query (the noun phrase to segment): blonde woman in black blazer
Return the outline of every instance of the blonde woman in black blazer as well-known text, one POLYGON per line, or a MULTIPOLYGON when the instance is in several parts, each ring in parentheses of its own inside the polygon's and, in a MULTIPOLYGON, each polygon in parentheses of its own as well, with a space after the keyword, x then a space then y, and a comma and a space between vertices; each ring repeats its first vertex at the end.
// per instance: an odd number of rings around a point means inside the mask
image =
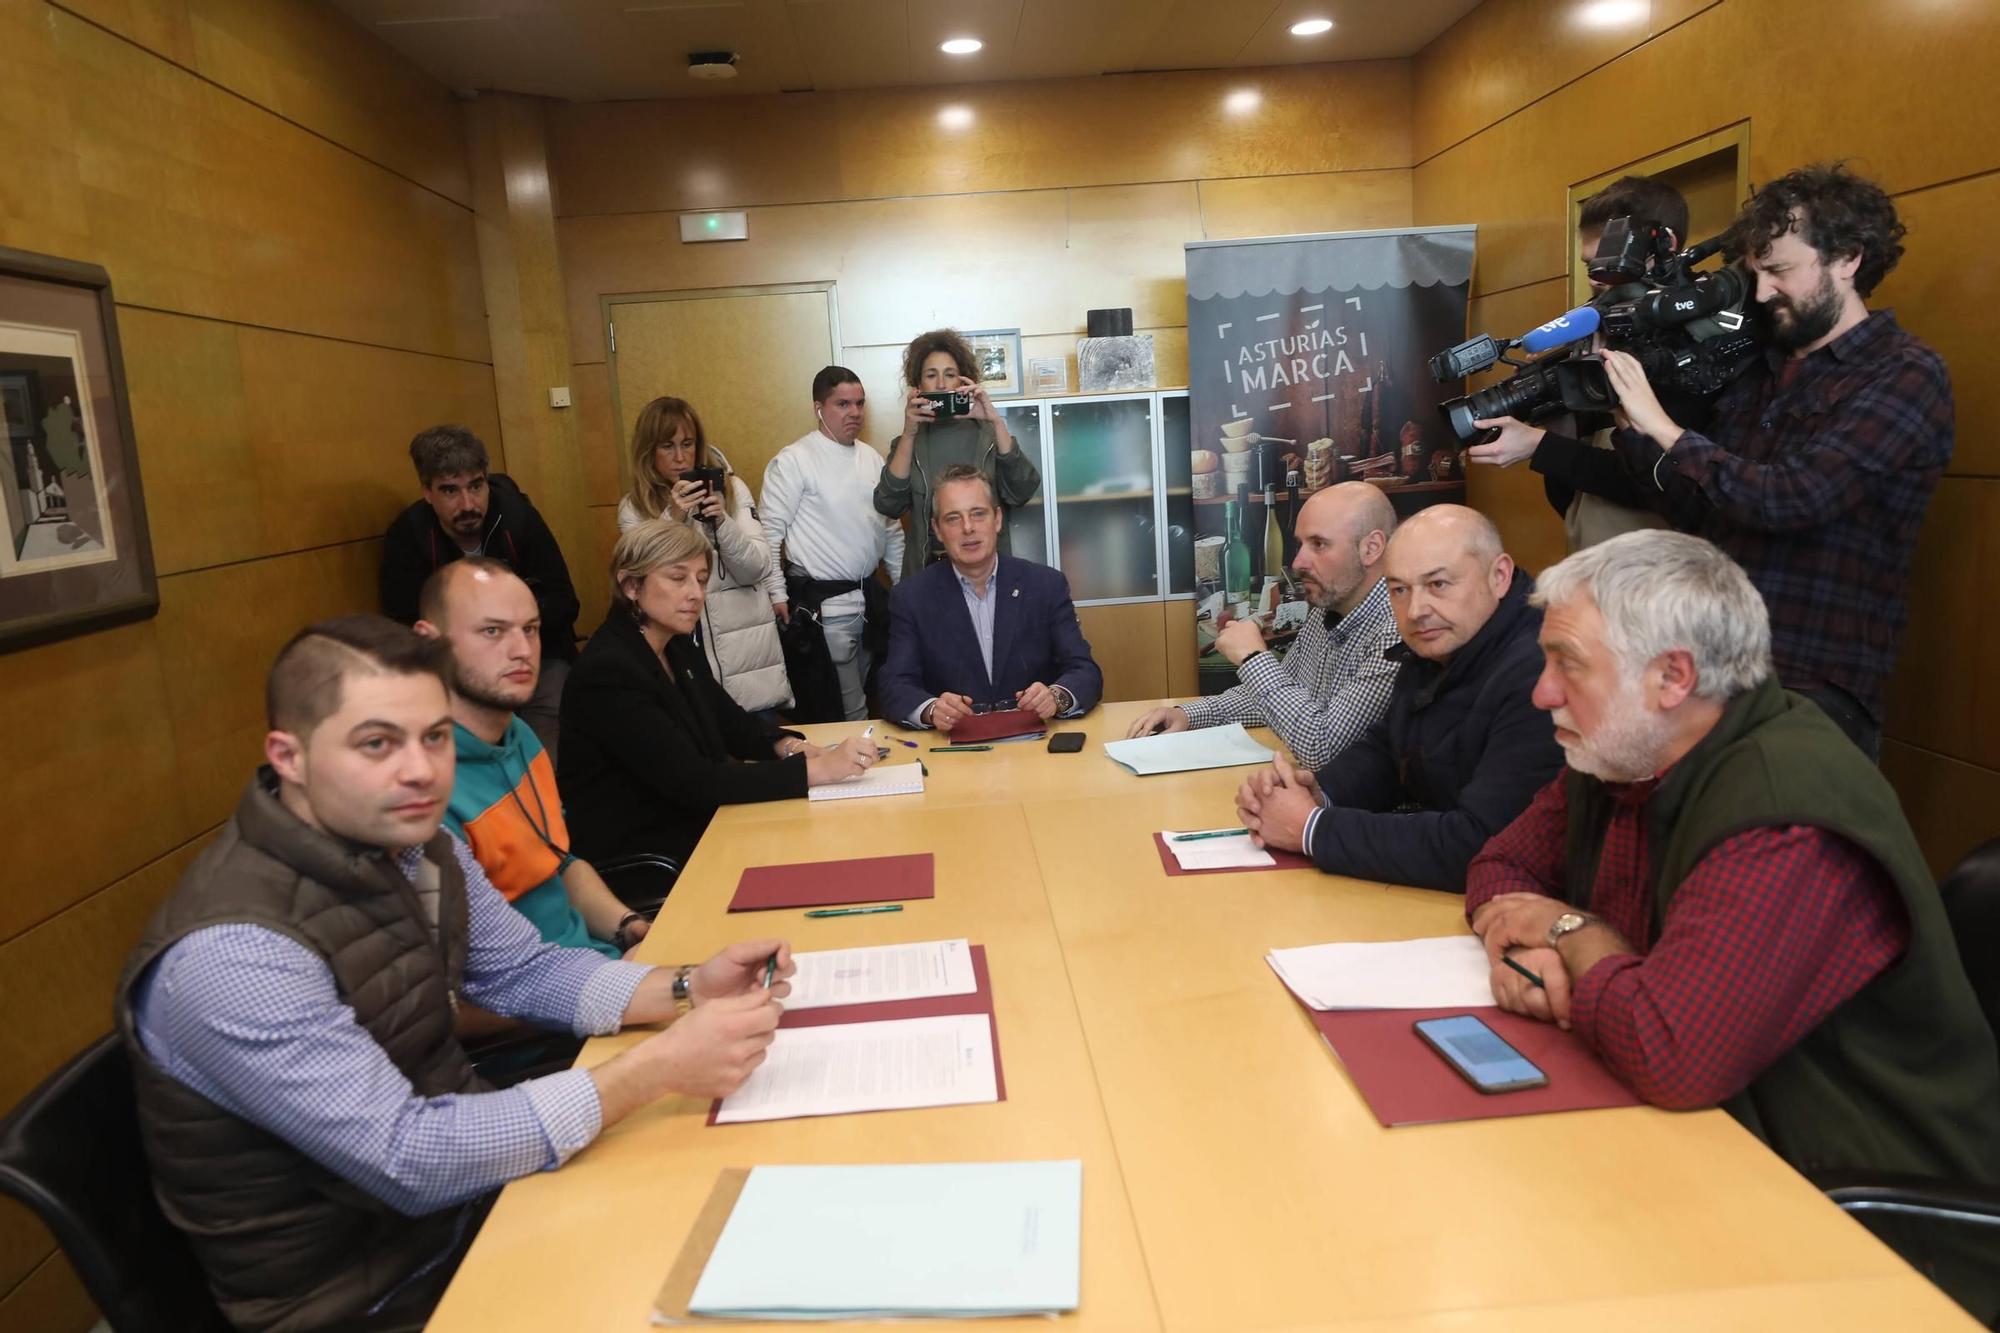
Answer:
POLYGON ((593 862, 644 851, 686 860, 719 805, 805 797, 808 786, 841 780, 873 765, 876 749, 856 736, 833 747, 819 747, 752 717, 715 682, 703 653, 690 636, 700 621, 714 552, 699 528, 655 519, 642 522, 621 536, 612 553, 613 608, 578 658, 564 690, 561 717, 563 741, 556 773, 575 853, 593 862))

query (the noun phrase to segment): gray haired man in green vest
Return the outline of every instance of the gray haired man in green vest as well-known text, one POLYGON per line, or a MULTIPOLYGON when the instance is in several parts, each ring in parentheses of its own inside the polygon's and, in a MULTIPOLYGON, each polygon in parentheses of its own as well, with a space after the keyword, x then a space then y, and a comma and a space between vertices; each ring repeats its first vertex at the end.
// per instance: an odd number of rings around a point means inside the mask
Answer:
MULTIPOLYGON (((1576 553, 1542 574, 1533 600, 1545 609, 1535 703, 1550 714, 1568 766, 1470 863, 1466 914, 1490 955, 1494 996, 1503 1008, 1569 1026, 1650 1103, 1673 1109, 1722 1106, 1798 1169, 1904 1172, 1963 1181, 2000 1182, 2000 1073, 1994 1037, 1971 989, 1934 881, 1889 784, 1815 704, 1781 689, 1772 671, 1770 626, 1763 601, 1741 568, 1706 540, 1653 529, 1625 534, 1576 553)), ((1978 1253, 1963 1239, 1898 1231, 1891 1243, 1983 1319, 2000 1310, 2000 1238, 1978 1253)))
POLYGON ((117 1019, 132 1057, 142 1135, 162 1210, 188 1237, 220 1307, 234 1327, 253 1331, 421 1329, 498 1188, 511 1179, 558 1166, 627 1114, 669 1092, 706 1098, 733 1092, 765 1057, 786 985, 765 986, 768 959, 789 976, 790 952, 778 939, 738 943, 698 966, 656 969, 550 944, 491 885, 466 846, 440 827, 453 784, 455 754, 443 646, 381 616, 353 616, 309 626, 280 651, 267 684, 266 764, 249 783, 231 817, 152 919, 120 982, 117 1019), (507 1016, 603 1035, 625 1024, 672 1023, 603 1063, 493 1089, 474 1071, 453 1031, 461 998, 507 1016))

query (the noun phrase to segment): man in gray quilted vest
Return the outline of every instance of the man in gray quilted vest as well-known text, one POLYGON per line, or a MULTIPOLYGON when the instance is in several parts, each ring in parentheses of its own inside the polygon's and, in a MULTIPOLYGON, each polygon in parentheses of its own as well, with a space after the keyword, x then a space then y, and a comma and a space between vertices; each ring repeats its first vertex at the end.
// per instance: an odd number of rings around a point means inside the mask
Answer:
POLYGON ((133 1061, 143 1138, 162 1210, 188 1237, 223 1311, 239 1329, 420 1329, 501 1184, 561 1164, 628 1113, 663 1095, 726 1096, 765 1058, 786 985, 762 986, 766 960, 791 974, 789 948, 776 939, 739 943, 698 966, 652 968, 548 944, 492 887, 465 845, 440 828, 454 779, 454 748, 444 646, 380 616, 354 616, 309 626, 280 651, 267 683, 266 758, 231 818, 152 919, 119 984, 118 1020, 133 1061), (508 1016, 592 1035, 658 1022, 664 1029, 592 1070, 570 1070, 496 1091, 480 1080, 452 1032, 460 999, 508 1016))

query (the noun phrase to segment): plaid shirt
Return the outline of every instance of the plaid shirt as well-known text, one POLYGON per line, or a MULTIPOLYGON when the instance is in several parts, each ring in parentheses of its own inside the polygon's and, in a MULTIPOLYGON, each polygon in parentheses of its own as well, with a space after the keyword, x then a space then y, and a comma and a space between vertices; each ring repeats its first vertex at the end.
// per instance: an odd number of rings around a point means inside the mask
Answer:
POLYGON ((1812 352, 1787 375, 1787 354, 1773 347, 1718 398, 1708 433, 1683 432, 1663 461, 1657 443, 1633 431, 1618 431, 1617 444, 1632 470, 1662 488, 1658 506, 1680 524, 1712 540, 1742 565, 1769 607, 1776 670, 1787 688, 1809 690, 1832 684, 1849 692, 1879 723, 1882 684, 1894 667, 1907 617, 1906 590, 1912 550, 1931 495, 1954 449, 1954 411, 1947 369, 1939 356, 1881 310, 1828 346, 1812 352))
POLYGON ((1268 650, 1251 656, 1238 669, 1240 683, 1220 695, 1191 700, 1179 705, 1194 728, 1235 722, 1270 726, 1291 749, 1299 762, 1316 770, 1326 764, 1386 714, 1399 665, 1382 655, 1400 641, 1384 581, 1379 578, 1367 596, 1347 615, 1309 614, 1282 661, 1268 650))
MULTIPOLYGON (((1659 779, 1607 788, 1615 800, 1587 906, 1639 952, 1603 958, 1573 984, 1572 1026, 1612 1069, 1652 1104, 1678 1110, 1714 1106, 1739 1092, 1903 954, 1910 929, 1894 884, 1879 865, 1843 838, 1806 825, 1755 828, 1720 842, 1699 861, 1676 891, 1657 933, 1645 806, 1659 779)), ((1467 883, 1467 916, 1496 894, 1522 891, 1560 897, 1566 853, 1566 770, 1540 792, 1524 814, 1489 842, 1470 866, 1467 883)))

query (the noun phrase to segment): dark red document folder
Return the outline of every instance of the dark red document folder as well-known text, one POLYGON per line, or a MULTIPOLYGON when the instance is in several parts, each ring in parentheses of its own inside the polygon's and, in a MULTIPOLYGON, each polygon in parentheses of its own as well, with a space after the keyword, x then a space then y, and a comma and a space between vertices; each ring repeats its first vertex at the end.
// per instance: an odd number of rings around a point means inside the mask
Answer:
POLYGON ((1048 725, 1038 713, 1026 710, 1013 709, 971 716, 959 723, 949 732, 949 743, 955 745, 982 743, 1029 736, 1038 736, 1046 731, 1048 725))
POLYGON ((1575 1033, 1493 1007, 1473 1009, 1306 1011, 1382 1124, 1387 1127, 1637 1105, 1642 1100, 1603 1065, 1575 1033), (1465 1014, 1475 1015, 1548 1076, 1546 1087, 1488 1094, 1474 1088, 1419 1037, 1412 1026, 1416 1021, 1465 1014))
POLYGON ((1223 867, 1190 870, 1182 868, 1174 857, 1163 833, 1155 832, 1154 842, 1165 873, 1170 876, 1197 874, 1252 873, 1273 870, 1313 868, 1314 862, 1304 855, 1271 848, 1266 849, 1274 859, 1274 864, 1267 866, 1237 867, 1223 867))
POLYGON ((934 898, 934 854, 915 854, 754 867, 745 869, 727 911, 734 912, 847 905, 934 898))
MULTIPOLYGON (((784 1013, 779 1028, 795 1028, 940 1016, 985 1014, 990 1022, 997 1101, 1007 1100, 990 976, 984 945, 970 945, 970 956, 977 986, 974 993, 883 1002, 835 1006, 784 1013)), ((707 1122, 713 1126, 721 1104, 719 1098, 712 1105, 707 1122)))

